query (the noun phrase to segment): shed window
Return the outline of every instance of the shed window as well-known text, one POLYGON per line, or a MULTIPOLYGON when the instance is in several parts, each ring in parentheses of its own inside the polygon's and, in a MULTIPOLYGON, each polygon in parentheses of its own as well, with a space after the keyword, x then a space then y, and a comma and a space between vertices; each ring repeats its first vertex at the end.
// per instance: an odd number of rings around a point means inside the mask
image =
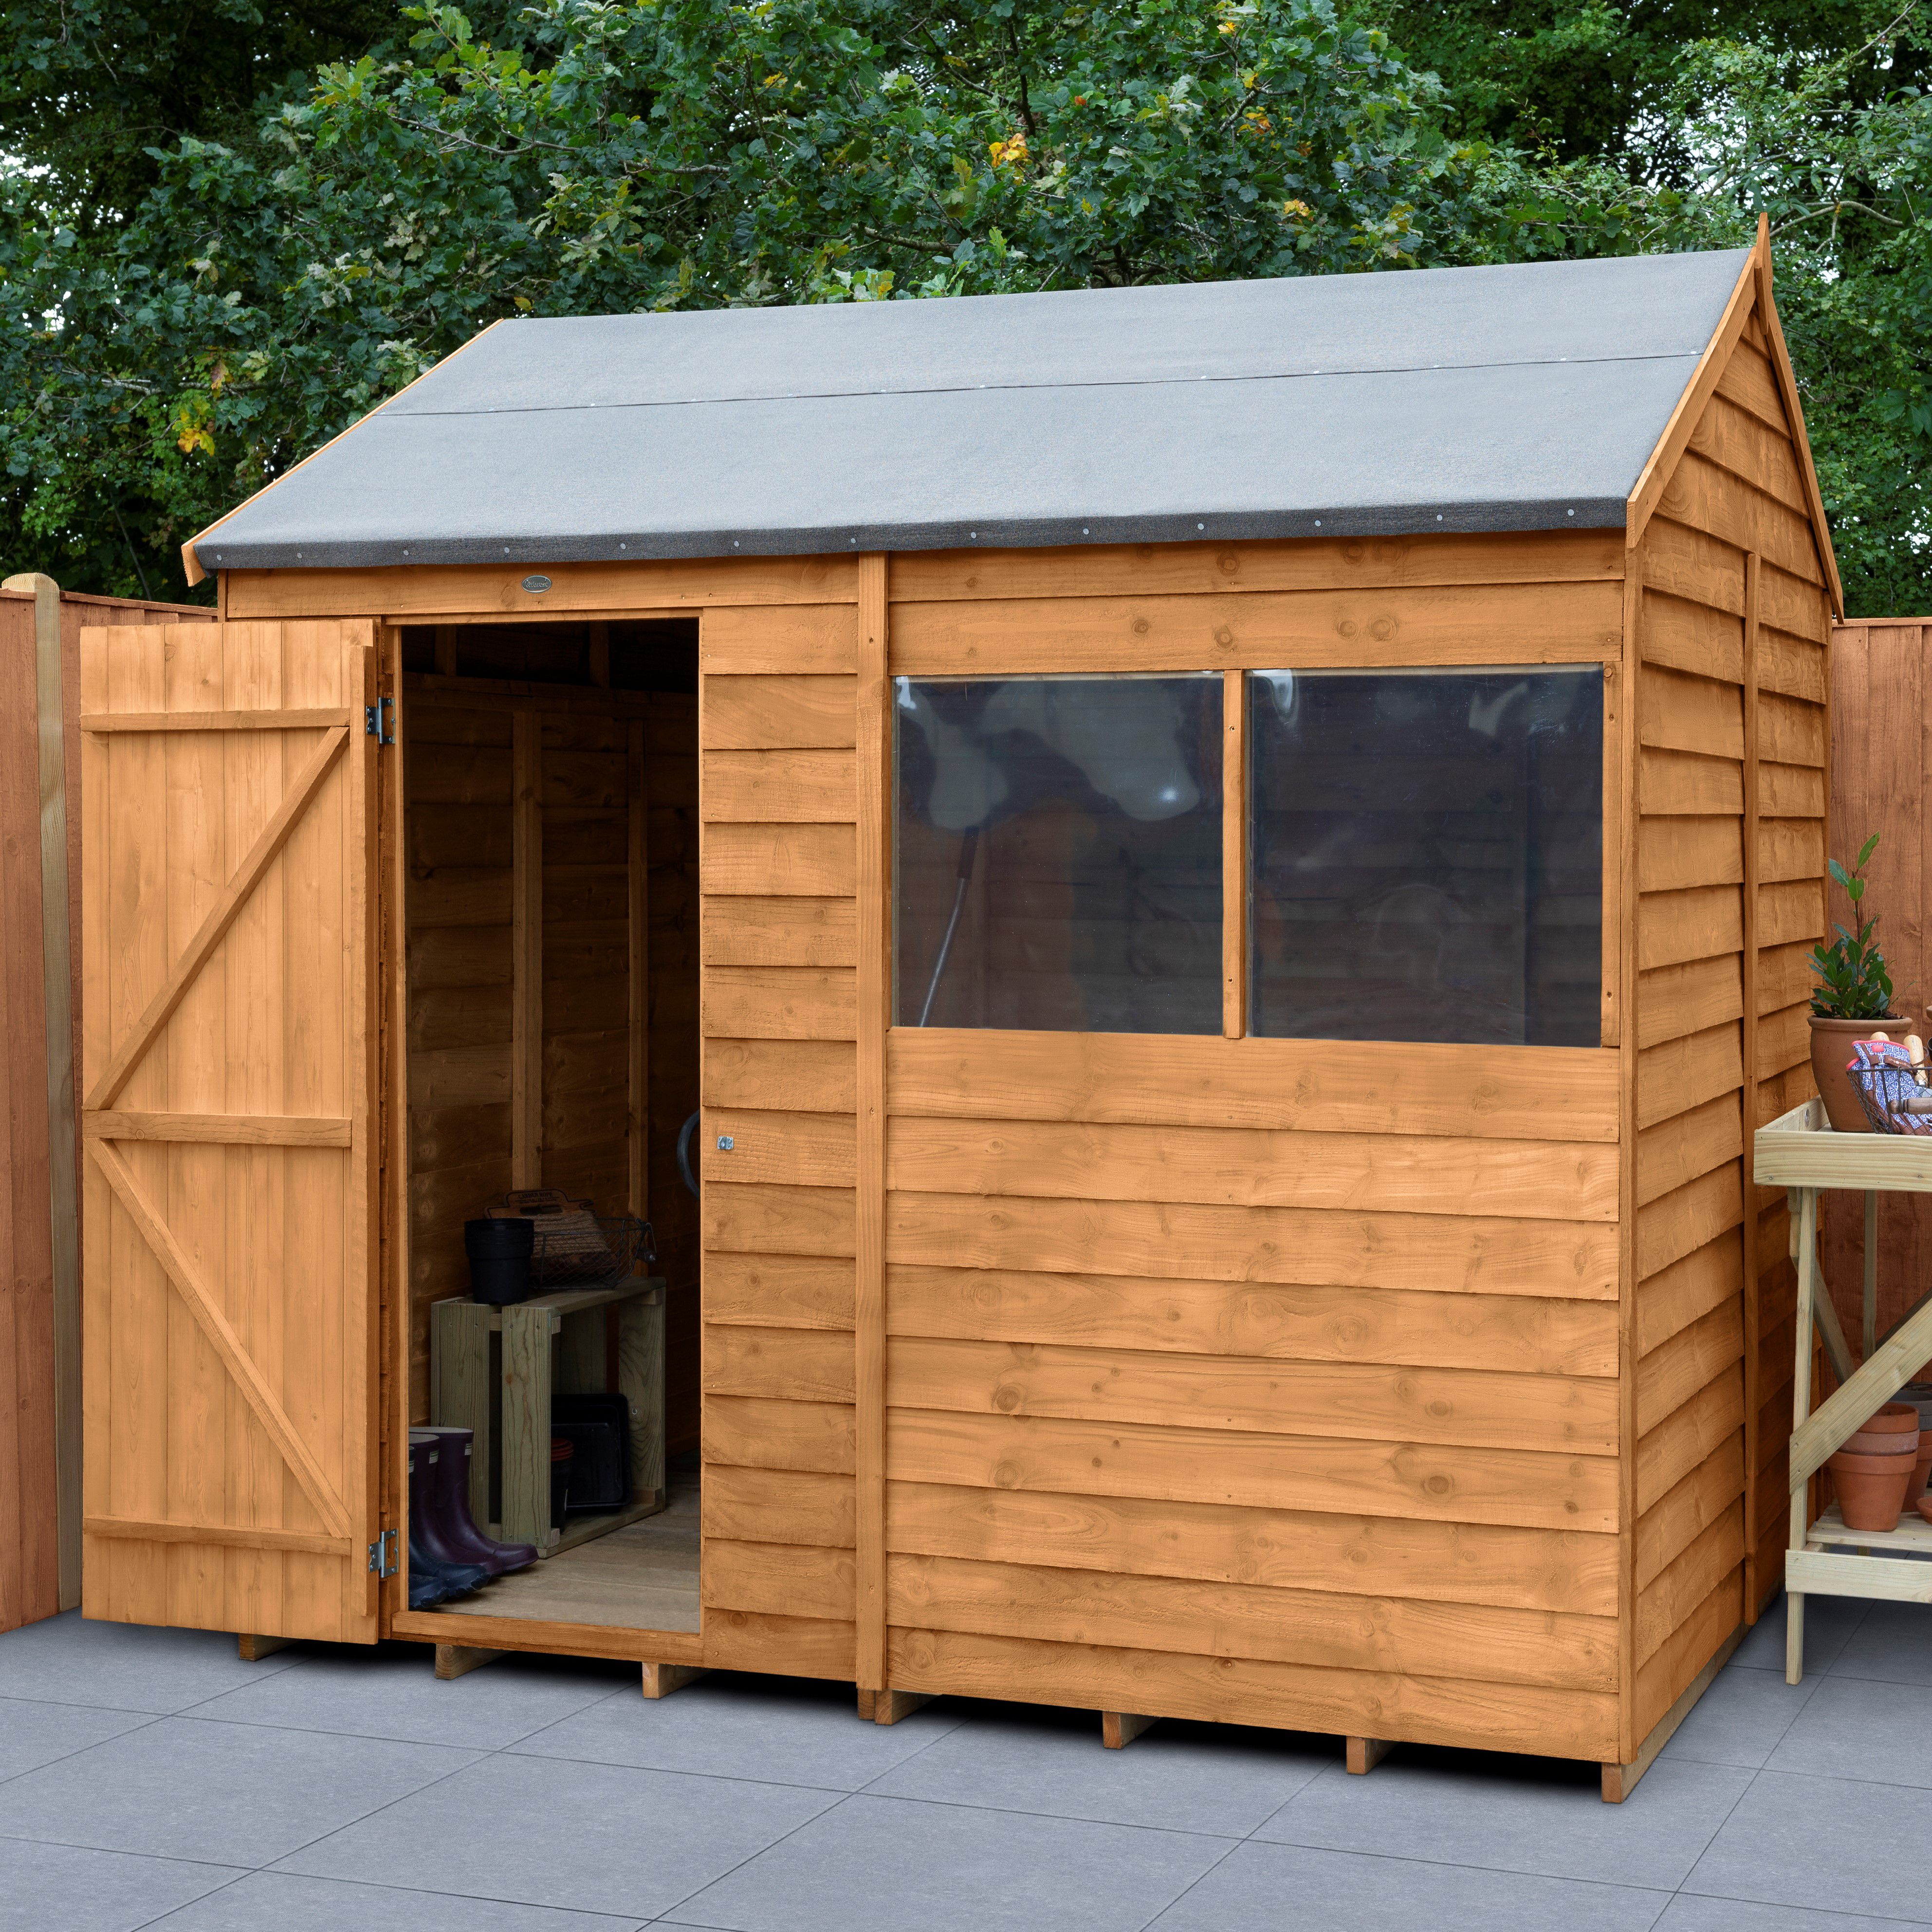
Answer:
POLYGON ((1596 667, 1256 673, 1250 678, 1250 1029, 1257 1034, 1303 1038, 1595 1046, 1600 1038, 1603 700, 1601 672, 1596 667))
POLYGON ((895 1014, 898 1025, 1094 1032, 1216 1033, 1221 1026, 1222 680, 1206 675, 896 681, 895 1014))

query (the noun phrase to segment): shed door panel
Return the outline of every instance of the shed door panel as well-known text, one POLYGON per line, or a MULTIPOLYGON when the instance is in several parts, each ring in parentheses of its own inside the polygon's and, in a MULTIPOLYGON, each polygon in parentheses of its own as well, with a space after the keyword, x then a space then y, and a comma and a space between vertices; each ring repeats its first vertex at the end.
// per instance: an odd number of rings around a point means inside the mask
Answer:
POLYGON ((89 630, 82 639, 85 1612, 92 1617, 339 1641, 374 1639, 377 1583, 367 1560, 376 1526, 372 863, 375 741, 365 734, 362 707, 374 685, 373 628, 364 623, 187 625, 89 630))

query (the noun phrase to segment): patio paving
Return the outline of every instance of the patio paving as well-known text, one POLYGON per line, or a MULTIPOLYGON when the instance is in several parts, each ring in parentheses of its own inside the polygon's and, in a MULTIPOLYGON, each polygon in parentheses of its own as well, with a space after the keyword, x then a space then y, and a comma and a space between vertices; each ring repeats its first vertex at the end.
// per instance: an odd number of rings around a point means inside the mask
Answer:
POLYGON ((0 1637, 0 1932, 1264 1932, 1345 1924, 1354 1932, 1865 1932, 1932 1922, 1918 1838, 1932 1778, 1932 1608, 1813 1599, 1806 1682, 1784 1684, 1782 1606, 1759 1625, 1624 1806, 1602 1805, 1594 1766, 1402 1747, 1366 1779, 1346 1777, 1338 1740, 1166 1721, 1118 1754, 1103 1751, 1093 1714, 940 1699, 890 1729, 860 1724, 848 1687, 716 1674, 656 1705, 639 1697, 634 1666, 510 1657, 449 1684, 434 1681, 427 1648, 297 1646, 250 1666, 224 1636, 56 1619, 0 1637))

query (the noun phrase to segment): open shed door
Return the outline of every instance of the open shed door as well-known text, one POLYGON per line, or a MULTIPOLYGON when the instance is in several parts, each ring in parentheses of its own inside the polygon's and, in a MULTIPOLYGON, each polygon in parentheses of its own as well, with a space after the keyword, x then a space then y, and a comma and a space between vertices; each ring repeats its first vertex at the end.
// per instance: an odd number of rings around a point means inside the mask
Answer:
POLYGON ((374 757, 364 714, 375 683, 373 626, 334 622, 103 628, 82 633, 84 1612, 92 1617, 321 1639, 373 1641, 376 1635, 378 1432, 374 757))

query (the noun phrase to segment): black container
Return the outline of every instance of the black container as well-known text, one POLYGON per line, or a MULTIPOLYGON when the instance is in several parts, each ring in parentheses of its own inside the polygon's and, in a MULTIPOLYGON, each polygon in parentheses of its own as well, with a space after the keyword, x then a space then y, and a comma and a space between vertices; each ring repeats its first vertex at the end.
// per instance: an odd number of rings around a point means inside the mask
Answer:
POLYGON ((531 1260, 535 1239, 534 1223, 528 1218, 482 1218, 464 1221, 464 1243, 470 1267, 472 1297, 476 1302, 500 1306, 526 1299, 532 1290, 531 1260))
POLYGON ((632 1501, 628 1398, 619 1393, 556 1393, 552 1396, 551 1423, 554 1436, 569 1440, 574 1449, 569 1499, 570 1511, 621 1510, 632 1501))
POLYGON ((563 1528, 568 1504, 574 1459, 572 1444, 561 1437, 553 1437, 550 1446, 550 1528, 559 1531, 563 1528))

